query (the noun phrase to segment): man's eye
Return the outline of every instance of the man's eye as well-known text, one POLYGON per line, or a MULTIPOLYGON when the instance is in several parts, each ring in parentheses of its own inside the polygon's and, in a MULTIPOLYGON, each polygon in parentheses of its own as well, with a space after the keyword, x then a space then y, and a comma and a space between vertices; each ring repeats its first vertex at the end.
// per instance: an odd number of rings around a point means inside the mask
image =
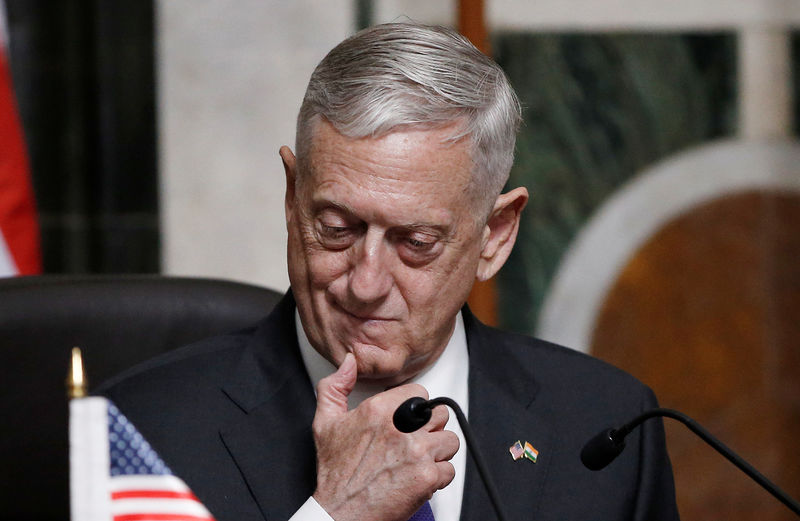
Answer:
POLYGON ((408 257, 413 260, 419 261, 428 259, 431 255, 438 251, 439 239, 433 236, 422 234, 413 234, 413 235, 402 237, 402 241, 403 249, 408 257))
POLYGON ((346 236, 349 232, 349 228, 341 226, 332 226, 321 224, 320 226, 322 234, 327 237, 334 238, 340 238, 346 236))
POLYGON ((332 249, 343 249, 349 247, 355 238, 355 231, 352 226, 342 225, 332 225, 321 222, 317 222, 316 229, 318 240, 322 246, 332 249))
POLYGON ((442 243, 437 237, 431 236, 420 236, 420 233, 413 236, 407 236, 400 238, 398 250, 401 259, 407 264, 411 266, 422 266, 434 260, 442 251, 442 243))
POLYGON ((423 251, 431 249, 435 245, 435 241, 425 241, 413 238, 407 238, 406 243, 414 249, 419 251, 423 251))

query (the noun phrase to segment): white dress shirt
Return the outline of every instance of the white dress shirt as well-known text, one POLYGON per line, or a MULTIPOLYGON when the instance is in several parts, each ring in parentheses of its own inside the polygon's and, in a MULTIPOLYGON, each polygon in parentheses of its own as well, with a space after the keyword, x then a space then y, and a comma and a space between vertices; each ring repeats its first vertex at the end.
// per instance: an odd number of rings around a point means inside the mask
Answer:
MULTIPOLYGON (((409 381, 421 385, 426 388, 431 398, 445 396, 452 398, 460 405, 465 415, 468 415, 468 353, 463 319, 460 312, 457 316, 455 328, 447 346, 435 363, 409 381)), ((436 521, 459 521, 464 485, 467 447, 461 429, 452 411, 445 428, 457 434, 460 444, 458 451, 450 461, 455 467, 455 478, 448 486, 434 493, 430 503, 436 521)), ((299 313, 295 310, 295 322, 299 346, 304 363, 315 389, 318 381, 336 371, 336 367, 318 353, 311 345, 301 325, 299 313)), ((334 521, 327 513, 311 496, 289 521, 334 521)), ((353 409, 366 399, 384 390, 383 387, 358 382, 348 398, 348 408, 353 409)))

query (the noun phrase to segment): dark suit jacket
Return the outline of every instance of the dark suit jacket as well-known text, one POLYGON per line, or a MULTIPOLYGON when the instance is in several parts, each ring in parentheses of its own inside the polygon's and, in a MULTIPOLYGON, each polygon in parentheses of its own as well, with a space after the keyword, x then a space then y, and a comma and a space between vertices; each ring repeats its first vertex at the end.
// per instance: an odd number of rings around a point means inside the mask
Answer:
MULTIPOLYGON (((176 474, 183 478, 219 521, 287 520, 315 489, 315 451, 310 427, 315 409, 315 396, 301 358, 294 329, 294 302, 290 292, 267 318, 252 329, 204 341, 169 353, 123 374, 103 386, 99 392, 111 398, 144 435, 176 474)), ((483 325, 464 309, 469 356, 469 418, 510 520, 677 520, 672 477, 660 422, 651 421, 627 438, 628 449, 606 469, 595 473, 584 468, 578 457, 583 443, 603 428, 620 424, 657 403, 648 388, 623 372, 583 354, 531 338, 500 332, 483 325), (529 441, 539 452, 538 462, 512 460, 508 449, 516 440, 529 441)), ((496 519, 472 460, 468 458, 461 520, 482 521, 496 519)))

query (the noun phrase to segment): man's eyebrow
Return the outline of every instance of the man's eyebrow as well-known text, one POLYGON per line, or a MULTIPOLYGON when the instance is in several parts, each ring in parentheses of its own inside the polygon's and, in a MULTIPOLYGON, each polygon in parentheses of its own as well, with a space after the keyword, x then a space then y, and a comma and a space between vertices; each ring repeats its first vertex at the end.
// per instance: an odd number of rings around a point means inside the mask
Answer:
MULTIPOLYGON (((448 237, 451 233, 452 227, 449 225, 431 222, 422 221, 420 222, 398 223, 390 226, 391 229, 402 230, 408 232, 416 232, 435 233, 444 238, 448 237)), ((313 200, 311 206, 313 212, 318 213, 329 209, 340 212, 348 216, 357 217, 358 213, 350 206, 344 203, 322 198, 321 199, 313 200)))
POLYGON ((420 223, 410 223, 397 226, 410 231, 417 231, 426 232, 435 231, 444 234, 449 231, 450 227, 446 225, 438 224, 434 223, 418 222, 420 223))
POLYGON ((312 200, 311 207, 314 212, 318 212, 331 209, 350 215, 355 215, 356 213, 353 208, 346 204, 325 199, 316 199, 312 200))
POLYGON ((447 225, 432 223, 426 223, 411 223, 394 227, 397 230, 402 230, 403 233, 412 233, 417 232, 436 236, 436 241, 440 241, 446 243, 451 242, 453 233, 452 227, 447 225))

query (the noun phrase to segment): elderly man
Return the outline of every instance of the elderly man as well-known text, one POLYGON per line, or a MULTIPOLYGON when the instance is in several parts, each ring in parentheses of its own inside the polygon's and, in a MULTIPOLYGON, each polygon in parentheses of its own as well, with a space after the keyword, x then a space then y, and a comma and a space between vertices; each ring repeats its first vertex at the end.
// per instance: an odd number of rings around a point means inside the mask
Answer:
POLYGON ((187 347, 124 374, 103 388, 220 521, 310 519, 405 521, 410 518, 443 521, 494 519, 493 510, 461 438, 461 431, 442 406, 420 431, 404 435, 391 424, 393 411, 410 396, 447 395, 459 402, 470 418, 510 519, 677 519, 672 479, 660 424, 653 422, 629 438, 629 449, 607 469, 596 473, 583 468, 578 457, 582 444, 604 426, 622 421, 656 403, 650 391, 632 378, 590 357, 530 338, 500 332, 479 324, 464 305, 475 279, 487 280, 499 270, 511 251, 528 194, 523 187, 500 194, 510 170, 519 115, 517 99, 499 67, 451 30, 408 24, 390 24, 367 29, 342 42, 325 57, 313 74, 298 117, 296 155, 287 147, 280 148, 287 184, 285 204, 291 289, 272 314, 254 328, 187 347), (519 440, 532 444, 539 456, 516 460, 508 451, 519 440))

